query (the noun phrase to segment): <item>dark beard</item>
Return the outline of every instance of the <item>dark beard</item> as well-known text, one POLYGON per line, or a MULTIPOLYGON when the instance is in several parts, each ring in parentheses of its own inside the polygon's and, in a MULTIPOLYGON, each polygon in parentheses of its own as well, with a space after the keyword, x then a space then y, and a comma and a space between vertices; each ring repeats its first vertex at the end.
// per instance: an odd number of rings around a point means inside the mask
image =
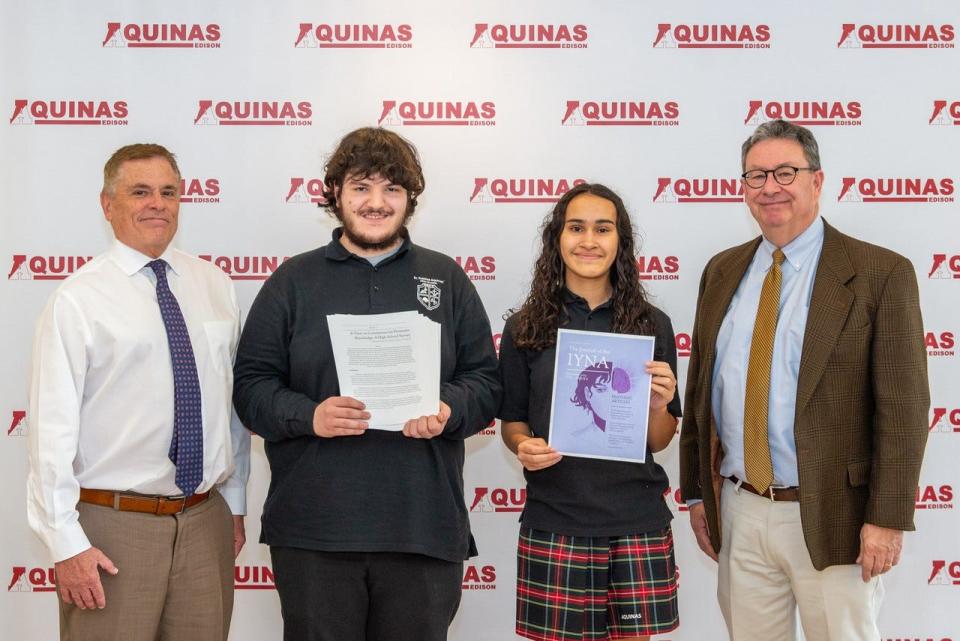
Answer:
POLYGON ((404 237, 405 227, 401 226, 394 234, 378 242, 371 241, 366 237, 356 234, 348 224, 344 223, 342 228, 344 236, 356 246, 366 251, 371 251, 386 250, 390 248, 400 239, 404 237))
POLYGON ((406 238, 406 223, 409 218, 409 214, 405 215, 403 222, 393 234, 383 240, 377 241, 371 241, 368 237, 358 234, 352 226, 344 218, 338 211, 337 216, 341 223, 344 236, 352 243, 356 246, 366 251, 377 251, 390 249, 400 239, 406 238))

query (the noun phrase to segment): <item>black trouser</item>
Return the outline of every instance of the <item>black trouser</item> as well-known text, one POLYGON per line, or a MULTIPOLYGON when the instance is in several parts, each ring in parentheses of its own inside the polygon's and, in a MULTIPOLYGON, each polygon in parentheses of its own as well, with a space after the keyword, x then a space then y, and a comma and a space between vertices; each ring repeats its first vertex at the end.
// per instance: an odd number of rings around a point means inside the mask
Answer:
POLYGON ((421 555, 400 553, 324 552, 282 547, 270 547, 273 569, 283 617, 285 641, 443 641, 461 601, 462 562, 451 562, 421 555))

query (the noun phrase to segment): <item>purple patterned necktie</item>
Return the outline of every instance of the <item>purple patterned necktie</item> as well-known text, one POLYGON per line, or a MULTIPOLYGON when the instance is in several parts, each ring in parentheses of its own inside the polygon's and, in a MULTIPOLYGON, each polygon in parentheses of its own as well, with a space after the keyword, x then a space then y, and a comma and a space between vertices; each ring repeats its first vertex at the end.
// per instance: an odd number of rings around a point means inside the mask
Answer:
POLYGON ((169 344, 174 383, 174 432, 168 456, 176 467, 175 483, 185 496, 192 496, 203 479, 203 444, 200 385, 192 345, 180 306, 168 285, 166 271, 167 264, 162 258, 149 263, 157 278, 156 293, 169 344))

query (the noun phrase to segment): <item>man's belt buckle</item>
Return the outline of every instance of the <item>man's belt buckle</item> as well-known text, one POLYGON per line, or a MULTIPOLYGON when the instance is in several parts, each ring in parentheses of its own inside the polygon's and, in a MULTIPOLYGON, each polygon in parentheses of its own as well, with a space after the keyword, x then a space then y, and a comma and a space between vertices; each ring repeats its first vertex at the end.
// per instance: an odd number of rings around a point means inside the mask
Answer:
POLYGON ((182 494, 178 495, 165 497, 158 497, 157 501, 156 515, 161 515, 160 508, 163 502, 169 502, 180 501, 180 508, 172 514, 181 514, 185 511, 186 496, 182 494))

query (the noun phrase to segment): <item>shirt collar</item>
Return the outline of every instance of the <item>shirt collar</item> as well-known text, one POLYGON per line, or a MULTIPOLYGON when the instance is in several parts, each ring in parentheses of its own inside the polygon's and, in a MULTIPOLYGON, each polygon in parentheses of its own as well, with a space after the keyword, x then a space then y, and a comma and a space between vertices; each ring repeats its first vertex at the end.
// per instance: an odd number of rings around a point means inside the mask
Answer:
MULTIPOLYGON (((785 262, 791 265, 798 273, 808 261, 815 259, 823 240, 824 228, 822 218, 818 215, 808 228, 792 241, 781 249, 785 257, 785 262)), ((759 261, 759 266, 765 271, 772 265, 773 259, 772 254, 778 248, 764 237, 757 251, 757 257, 759 261)))
MULTIPOLYGON (((154 259, 132 248, 115 238, 108 253, 118 265, 124 274, 130 276, 142 270, 154 259)), ((173 271, 179 275, 183 270, 182 256, 169 245, 159 258, 167 262, 173 271)))
MULTIPOLYGON (((562 293, 562 299, 565 304, 576 304, 581 306, 588 312, 592 311, 591 310, 588 303, 584 298, 572 292, 564 286, 561 291, 562 293)), ((605 301, 592 310, 595 311, 609 307, 612 307, 613 303, 612 295, 611 298, 605 301)))
MULTIPOLYGON (((357 256, 348 250, 340 241, 343 231, 343 227, 339 227, 333 230, 331 240, 326 247, 326 251, 325 256, 329 259, 341 262, 353 257, 359 258, 369 265, 370 263, 365 258, 357 256)), ((401 231, 403 240, 400 246, 393 255, 384 260, 380 265, 395 259, 409 250, 411 243, 408 231, 404 227, 401 231)))

